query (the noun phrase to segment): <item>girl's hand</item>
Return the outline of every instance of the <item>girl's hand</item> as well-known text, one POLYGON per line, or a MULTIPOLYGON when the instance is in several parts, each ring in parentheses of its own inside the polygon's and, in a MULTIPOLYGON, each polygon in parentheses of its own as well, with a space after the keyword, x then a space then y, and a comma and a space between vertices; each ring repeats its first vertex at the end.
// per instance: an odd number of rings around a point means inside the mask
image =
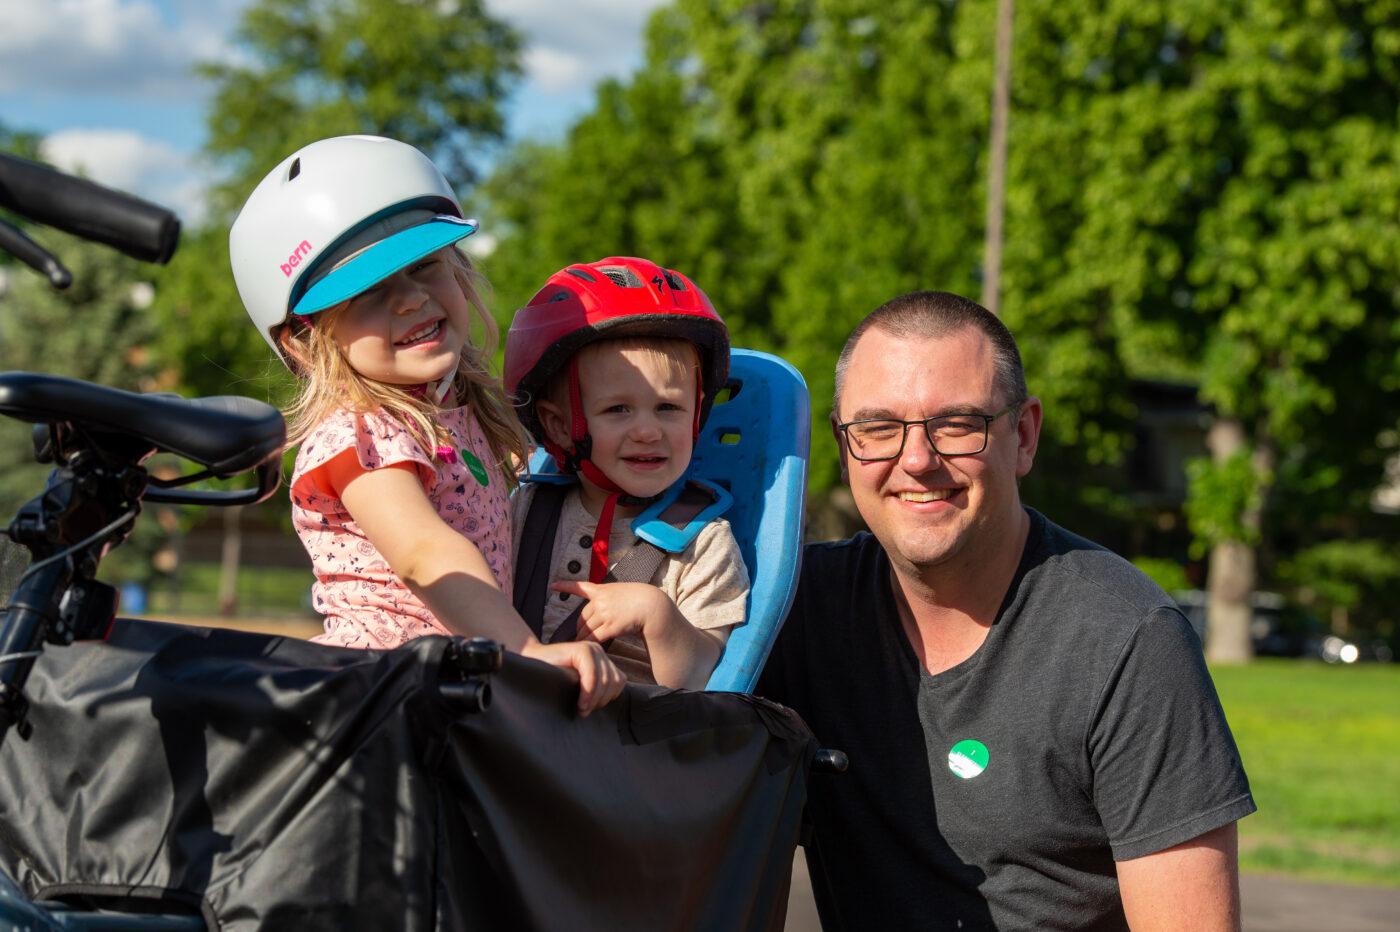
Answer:
POLYGON ((533 638, 520 651, 521 655, 574 671, 578 677, 580 689, 578 703, 579 717, 585 717, 593 710, 609 703, 619 696, 627 680, 606 655, 599 644, 583 641, 543 644, 533 638))
POLYGON ((648 584, 623 582, 601 583, 568 580, 551 583, 551 590, 565 592, 588 600, 578 619, 578 639, 605 642, 624 634, 637 634, 650 641, 666 627, 675 624, 688 625, 669 596, 657 587, 648 584))

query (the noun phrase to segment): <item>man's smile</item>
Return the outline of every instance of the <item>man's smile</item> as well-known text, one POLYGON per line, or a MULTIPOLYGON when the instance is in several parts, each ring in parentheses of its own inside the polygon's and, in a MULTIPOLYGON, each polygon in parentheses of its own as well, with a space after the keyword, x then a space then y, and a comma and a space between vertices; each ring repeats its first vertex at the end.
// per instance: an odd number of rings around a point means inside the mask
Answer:
POLYGON ((958 493, 961 489, 939 489, 941 490, 903 491, 896 494, 901 501, 920 503, 925 503, 937 501, 946 501, 958 493))

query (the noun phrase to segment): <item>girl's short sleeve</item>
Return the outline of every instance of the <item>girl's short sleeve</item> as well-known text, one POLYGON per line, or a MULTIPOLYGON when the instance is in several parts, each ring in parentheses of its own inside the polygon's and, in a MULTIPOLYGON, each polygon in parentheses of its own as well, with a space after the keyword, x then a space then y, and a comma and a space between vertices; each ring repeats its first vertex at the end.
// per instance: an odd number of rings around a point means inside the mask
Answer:
POLYGON ((357 413, 342 410, 326 420, 303 442, 296 461, 291 490, 294 499, 300 499, 303 506, 319 497, 333 497, 331 490, 321 487, 316 480, 318 470, 345 451, 353 448, 361 466, 367 471, 403 463, 414 463, 425 488, 430 491, 436 481, 436 471, 431 458, 401 424, 381 412, 357 413))

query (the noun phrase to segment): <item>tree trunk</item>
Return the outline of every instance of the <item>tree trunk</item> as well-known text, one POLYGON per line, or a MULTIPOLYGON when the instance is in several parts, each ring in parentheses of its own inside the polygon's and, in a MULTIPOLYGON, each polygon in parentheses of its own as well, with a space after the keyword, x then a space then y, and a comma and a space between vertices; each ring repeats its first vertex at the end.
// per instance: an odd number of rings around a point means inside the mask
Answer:
MULTIPOLYGON (((1257 557, 1252 545, 1243 541, 1225 540, 1216 543, 1209 554, 1208 581, 1206 658, 1213 663, 1232 664, 1247 663, 1253 655, 1250 627, 1252 616, 1252 597, 1257 581, 1257 557)), ((1215 418, 1207 433, 1207 445, 1216 464, 1223 464, 1245 447, 1244 425, 1237 418, 1215 418)), ((1261 515, 1259 508, 1250 506, 1241 517, 1244 527, 1258 529, 1261 515)))
POLYGON ((1213 663, 1238 664, 1248 662, 1253 655, 1250 627, 1252 616, 1251 598, 1256 578, 1256 564, 1254 550, 1248 545, 1238 541, 1221 541, 1212 548, 1209 559, 1206 658, 1213 663))
POLYGON ((221 553, 221 563, 219 593, 219 611, 222 616, 233 616, 237 609, 237 582, 241 556, 241 520, 242 505, 224 508, 224 532, 221 553))
POLYGON ((1000 296, 999 282, 1003 239, 1006 164, 1008 143, 1009 95, 1014 14, 1014 0, 998 0, 995 43, 994 79, 989 146, 989 168, 982 291, 982 303, 992 314, 999 314, 1000 296))

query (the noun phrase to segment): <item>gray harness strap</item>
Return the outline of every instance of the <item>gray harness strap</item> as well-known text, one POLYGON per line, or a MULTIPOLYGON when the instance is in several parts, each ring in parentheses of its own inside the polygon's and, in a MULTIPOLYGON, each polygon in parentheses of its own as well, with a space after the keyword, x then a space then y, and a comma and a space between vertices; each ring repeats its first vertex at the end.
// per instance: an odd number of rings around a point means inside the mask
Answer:
MULTIPOLYGON (((562 505, 569 488, 565 486, 542 484, 531 503, 522 536, 514 594, 516 608, 542 641, 543 609, 548 592, 549 563, 562 505)), ((602 582, 650 582, 666 553, 663 549, 638 537, 631 548, 609 569, 602 582)), ((704 485, 688 482, 677 499, 662 511, 659 519, 676 528, 684 528, 715 501, 715 494, 704 485)), ((552 643, 576 640, 578 619, 588 600, 583 600, 558 627, 548 642, 552 643)))

